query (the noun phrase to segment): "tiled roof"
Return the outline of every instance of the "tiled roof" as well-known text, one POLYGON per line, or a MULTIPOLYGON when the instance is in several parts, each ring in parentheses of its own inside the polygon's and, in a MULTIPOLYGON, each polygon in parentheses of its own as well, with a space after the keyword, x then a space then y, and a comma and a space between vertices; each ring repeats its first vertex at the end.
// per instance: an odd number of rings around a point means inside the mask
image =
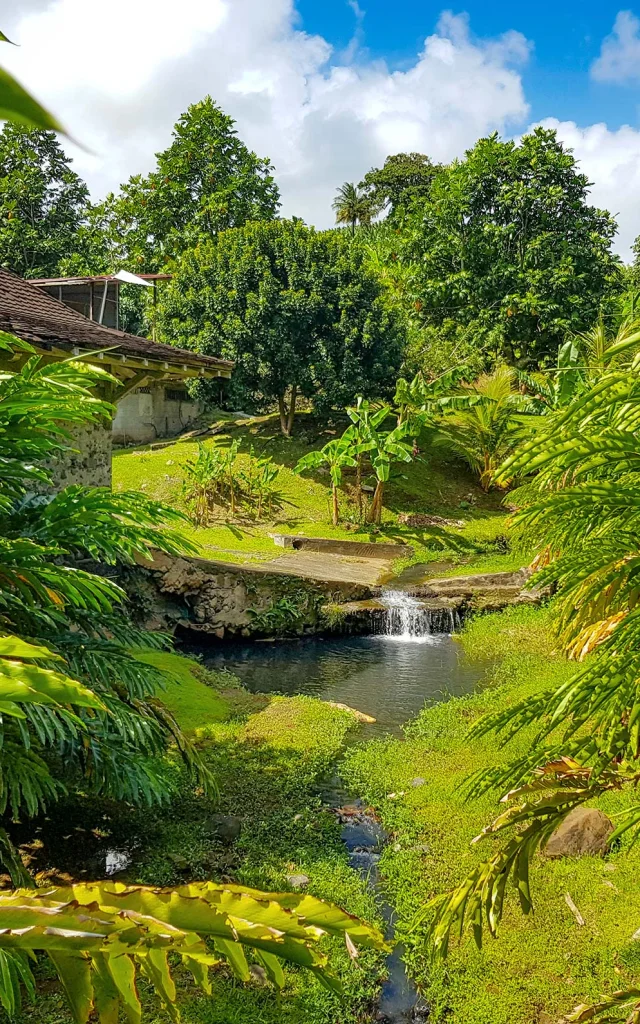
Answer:
POLYGON ((46 293, 40 288, 0 267, 0 329, 14 334, 26 341, 43 346, 77 347, 91 351, 103 349, 115 350, 118 354, 175 364, 184 363, 191 367, 201 367, 206 370, 220 369, 227 376, 233 366, 232 362, 153 341, 99 325, 46 293))

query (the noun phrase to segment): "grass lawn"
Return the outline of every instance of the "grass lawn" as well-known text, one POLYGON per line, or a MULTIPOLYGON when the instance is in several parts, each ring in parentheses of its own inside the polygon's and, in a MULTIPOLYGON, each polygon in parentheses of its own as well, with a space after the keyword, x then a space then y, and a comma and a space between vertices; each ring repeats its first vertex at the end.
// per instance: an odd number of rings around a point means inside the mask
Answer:
MULTIPOLYGON (((181 767, 175 764, 175 795, 168 807, 140 810, 95 800, 77 801, 55 808, 57 829, 44 840, 49 862, 75 875, 83 868, 92 873, 90 855, 94 834, 107 829, 112 847, 131 850, 135 858, 124 879, 147 884, 171 885, 194 879, 228 880, 275 892, 291 889, 286 875, 303 873, 309 877, 308 892, 341 905, 372 922, 378 919, 373 896, 349 865, 336 818, 322 807, 314 789, 333 763, 354 720, 351 715, 308 697, 273 698, 252 695, 233 686, 233 677, 196 668, 196 674, 170 684, 162 697, 200 748, 217 781, 221 795, 216 802, 196 793, 181 767), (216 834, 215 814, 241 816, 243 830, 235 840, 224 840, 216 834)), ((313 977, 293 967, 285 969, 286 987, 281 995, 257 982, 244 985, 234 980, 225 967, 213 971, 213 998, 204 995, 180 967, 176 971, 182 1020, 187 1024, 354 1024, 372 1019, 374 1002, 385 968, 381 954, 364 950, 355 966, 341 943, 327 943, 333 968, 343 981, 345 992, 342 1000, 323 989, 313 977)), ((33 1008, 25 1005, 18 1024, 71 1024, 72 1018, 53 972, 44 962, 39 969, 40 998, 33 1008)), ((149 1024, 170 1024, 143 983, 142 990, 149 1024)))
MULTIPOLYGON (((484 494, 464 465, 424 453, 418 461, 399 467, 387 487, 383 525, 378 529, 358 525, 352 485, 346 477, 340 500, 343 520, 338 528, 331 526, 331 494, 328 475, 320 472, 298 476, 292 471, 300 457, 341 433, 347 423, 318 421, 311 413, 300 413, 293 438, 282 437, 276 416, 263 416, 225 426, 225 432, 203 441, 204 446, 224 445, 237 438, 240 442, 240 460, 246 464, 252 456, 270 455, 280 467, 281 506, 271 521, 252 519, 252 509, 243 509, 232 522, 224 510, 206 527, 186 526, 185 533, 201 547, 203 556, 233 562, 265 561, 283 555, 283 549, 275 546, 269 534, 275 532, 366 541, 395 540, 413 544, 415 552, 412 562, 446 561, 482 566, 482 558, 500 559, 506 550, 506 515, 499 493, 484 494), (457 525, 410 526, 399 521, 403 514, 436 515, 457 525)), ((113 485, 116 490, 139 489, 153 497, 185 510, 183 490, 184 464, 198 455, 197 439, 177 441, 166 447, 147 446, 118 450, 113 456, 113 485)), ((523 561, 512 555, 513 563, 523 561)))
MULTIPOLYGON (((488 660, 488 683, 478 693, 426 709, 407 729, 405 740, 379 740, 350 749, 342 772, 356 792, 364 794, 393 836, 380 862, 389 900, 397 909, 399 932, 406 940, 408 967, 432 1006, 430 1021, 451 1024, 551 1024, 576 1004, 635 981, 640 964, 640 944, 630 939, 640 924, 640 849, 621 849, 603 858, 573 858, 550 862, 538 857, 531 874, 536 914, 523 918, 512 891, 498 940, 487 939, 480 953, 469 939, 454 947, 445 966, 432 967, 428 961, 420 928, 415 925, 416 915, 430 898, 457 885, 478 861, 491 854, 491 839, 471 847, 470 842, 499 812, 494 794, 465 803, 459 785, 474 770, 512 758, 527 746, 527 737, 522 735, 501 751, 492 736, 471 742, 465 737, 470 723, 483 713, 506 706, 543 687, 556 686, 576 669, 556 651, 546 609, 516 608, 501 614, 476 618, 463 631, 460 639, 471 658, 499 659, 495 664, 488 660), (568 892, 587 922, 580 928, 564 900, 568 892), (411 786, 412 779, 425 779, 424 785, 411 786)), ((599 806, 610 815, 638 799, 633 794, 603 798, 599 806)))

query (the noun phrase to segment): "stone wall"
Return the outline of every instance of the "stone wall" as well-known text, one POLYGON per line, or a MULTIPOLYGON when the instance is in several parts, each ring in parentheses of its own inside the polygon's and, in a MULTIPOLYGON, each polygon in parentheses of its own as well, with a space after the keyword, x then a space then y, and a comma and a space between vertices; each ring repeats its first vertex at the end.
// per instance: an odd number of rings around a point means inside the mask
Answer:
POLYGON ((132 609, 147 628, 189 631, 221 639, 226 638, 323 632, 328 626, 321 610, 327 605, 359 600, 370 597, 370 588, 355 584, 325 583, 251 566, 241 566, 195 558, 179 558, 158 552, 153 563, 124 571, 122 581, 132 600, 132 609))
POLYGON ((53 478, 53 486, 44 490, 58 491, 70 485, 79 484, 91 487, 110 487, 112 476, 111 464, 112 452, 112 440, 110 423, 104 421, 97 425, 85 427, 73 427, 70 432, 72 437, 71 443, 72 449, 49 463, 53 478))
POLYGON ((113 438, 116 443, 149 443, 159 438, 177 435, 190 425, 200 414, 202 410, 201 404, 192 400, 182 382, 172 382, 151 385, 137 389, 118 401, 116 415, 113 422, 113 438))

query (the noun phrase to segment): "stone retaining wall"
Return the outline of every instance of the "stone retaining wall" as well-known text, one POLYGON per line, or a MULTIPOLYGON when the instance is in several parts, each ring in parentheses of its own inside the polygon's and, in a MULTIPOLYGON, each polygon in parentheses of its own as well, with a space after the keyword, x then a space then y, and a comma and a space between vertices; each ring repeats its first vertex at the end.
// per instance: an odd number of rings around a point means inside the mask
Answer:
POLYGON ((325 606, 369 598, 371 588, 351 583, 324 583, 244 565, 235 566, 226 563, 195 558, 183 558, 157 553, 152 563, 144 563, 137 568, 123 570, 122 582, 129 593, 138 618, 147 628, 196 632, 220 639, 227 638, 322 632, 328 627, 322 610, 325 606))

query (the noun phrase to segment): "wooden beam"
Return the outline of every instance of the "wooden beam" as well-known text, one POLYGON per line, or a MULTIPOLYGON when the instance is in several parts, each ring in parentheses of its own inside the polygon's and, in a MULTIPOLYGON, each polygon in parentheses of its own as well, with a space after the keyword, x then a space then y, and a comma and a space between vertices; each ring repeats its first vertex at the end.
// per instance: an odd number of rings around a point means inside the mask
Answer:
POLYGON ((116 404, 138 387, 143 386, 144 382, 148 379, 149 375, 147 371, 141 371, 128 380, 126 384, 117 390, 114 396, 116 404))

